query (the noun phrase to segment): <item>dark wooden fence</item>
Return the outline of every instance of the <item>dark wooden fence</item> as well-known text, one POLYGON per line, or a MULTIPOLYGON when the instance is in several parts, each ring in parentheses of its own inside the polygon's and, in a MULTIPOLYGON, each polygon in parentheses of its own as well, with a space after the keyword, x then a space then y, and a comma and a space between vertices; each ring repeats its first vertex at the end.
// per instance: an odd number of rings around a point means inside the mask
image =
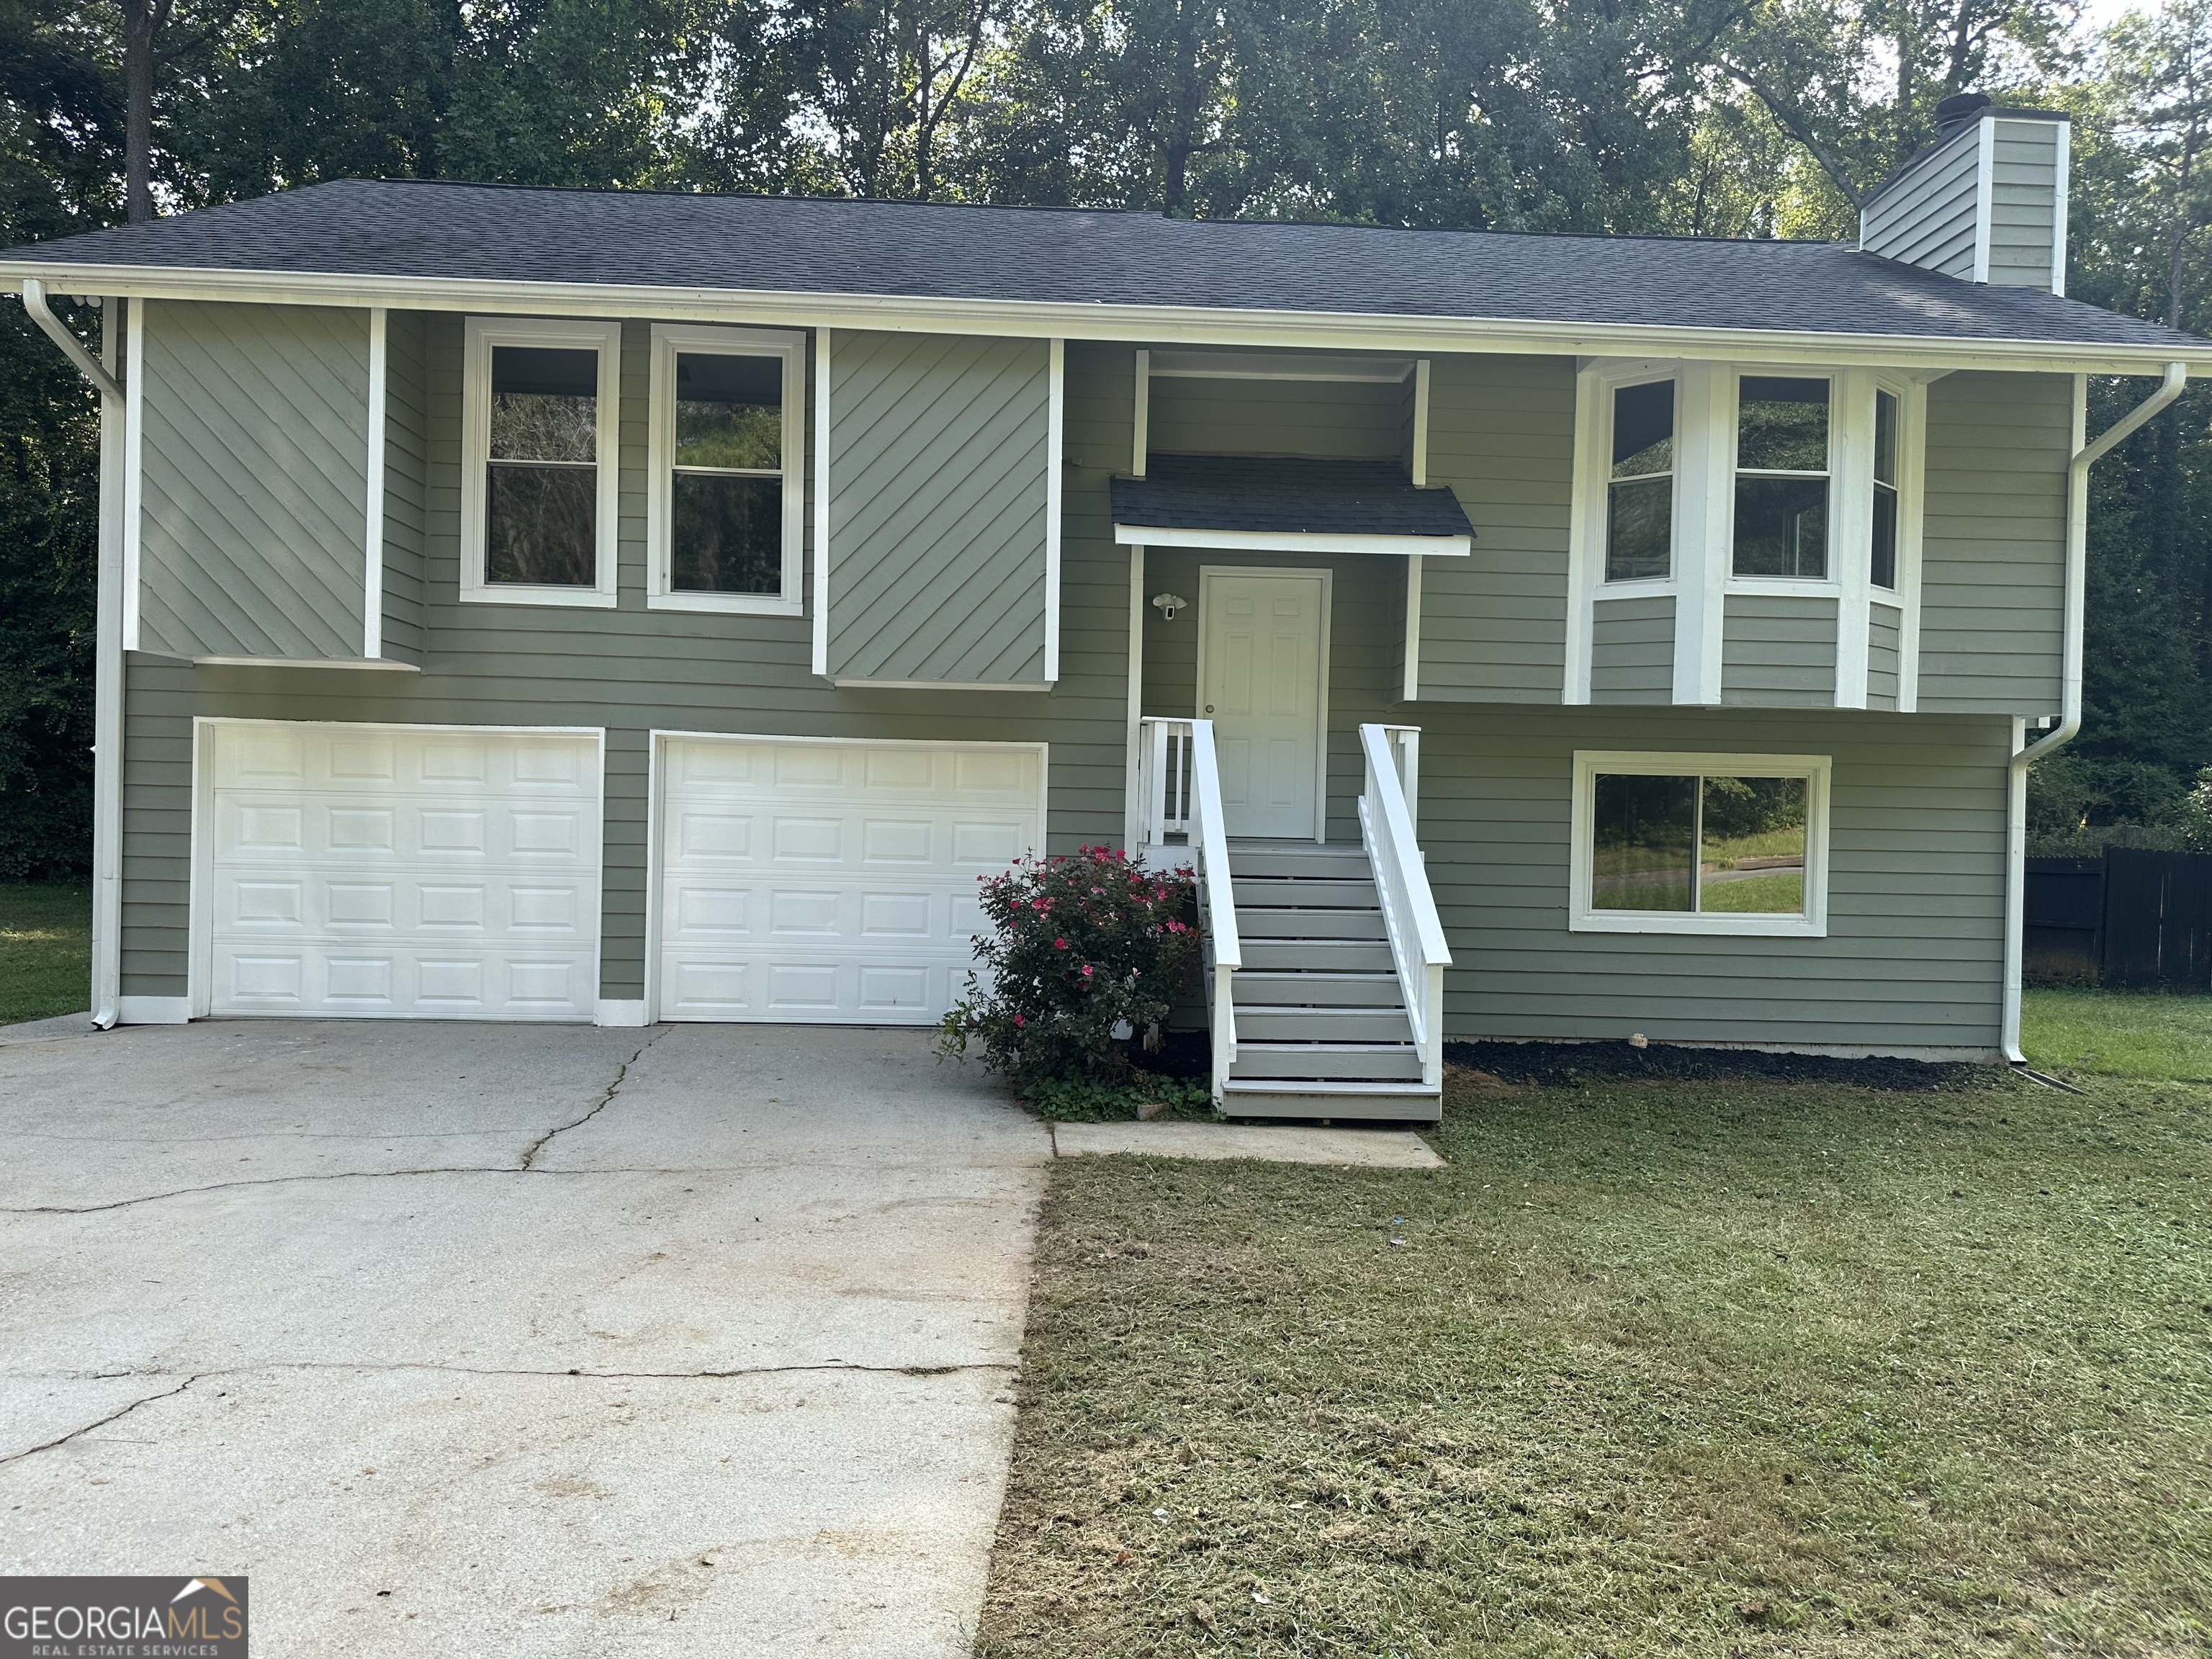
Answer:
POLYGON ((2107 847, 2098 859, 2031 859, 2027 861, 2022 971, 2027 978, 2134 988, 2212 989, 2212 855, 2107 847))

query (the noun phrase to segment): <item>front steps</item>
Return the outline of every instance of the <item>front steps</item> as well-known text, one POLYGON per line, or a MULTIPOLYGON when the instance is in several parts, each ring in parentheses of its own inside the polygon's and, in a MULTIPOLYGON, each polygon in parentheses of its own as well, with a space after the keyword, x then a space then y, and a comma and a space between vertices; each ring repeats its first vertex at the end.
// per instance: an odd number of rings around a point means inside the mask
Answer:
POLYGON ((1228 1115, 1435 1121, 1440 1117, 1440 1091, 1422 1085, 1421 1069, 1367 855, 1359 846, 1254 841, 1230 842, 1229 854, 1243 965, 1231 977, 1237 1051, 1223 1091, 1222 1108, 1228 1115))

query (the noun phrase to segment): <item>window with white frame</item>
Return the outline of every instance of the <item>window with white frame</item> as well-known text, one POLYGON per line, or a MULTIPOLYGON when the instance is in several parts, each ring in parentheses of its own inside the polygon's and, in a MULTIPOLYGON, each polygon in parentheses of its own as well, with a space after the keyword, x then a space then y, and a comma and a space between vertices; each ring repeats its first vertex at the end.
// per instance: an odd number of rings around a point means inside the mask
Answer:
POLYGON ((1571 927, 1578 931, 1825 935, 1829 759, 1825 757, 1583 751, 1575 757, 1571 927))
POLYGON ((803 554, 804 339, 796 334, 729 328, 658 326, 653 331, 648 451, 649 605, 659 608, 799 615, 803 554))
POLYGON ((1738 377, 1731 569, 1735 576, 1826 580, 1830 575, 1829 545, 1832 382, 1826 378, 1745 374, 1738 377))
POLYGON ((618 325, 551 320, 470 319, 465 339, 462 599, 473 601, 611 606, 615 602, 618 325))
POLYGON ((1672 570, 1674 473, 1675 382, 1668 379, 1618 386, 1613 392, 1610 415, 1610 469, 1607 483, 1605 580, 1611 582, 1667 578, 1672 570))

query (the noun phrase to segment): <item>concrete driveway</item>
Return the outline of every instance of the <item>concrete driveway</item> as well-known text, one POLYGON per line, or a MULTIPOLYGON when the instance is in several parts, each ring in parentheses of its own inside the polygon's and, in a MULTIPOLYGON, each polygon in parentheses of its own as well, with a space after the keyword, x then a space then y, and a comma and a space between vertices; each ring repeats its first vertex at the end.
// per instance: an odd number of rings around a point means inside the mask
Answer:
POLYGON ((927 1033, 767 1027, 665 1027, 647 1031, 501 1025, 228 1022, 0 1040, 0 1572, 248 1574, 257 1655, 948 1655, 967 1651, 1002 1488, 1033 1224, 1050 1141, 973 1068, 935 1064, 927 1033))

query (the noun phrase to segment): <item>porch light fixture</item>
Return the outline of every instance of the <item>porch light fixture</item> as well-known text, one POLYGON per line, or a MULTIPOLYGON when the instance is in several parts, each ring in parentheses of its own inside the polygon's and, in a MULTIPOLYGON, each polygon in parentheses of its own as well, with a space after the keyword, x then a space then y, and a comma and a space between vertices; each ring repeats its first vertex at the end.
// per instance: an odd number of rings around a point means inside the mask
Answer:
POLYGON ((1164 620, 1171 623, 1178 611, 1188 607, 1189 602, 1179 595, 1164 592, 1152 597, 1150 603, 1161 612, 1164 620))

